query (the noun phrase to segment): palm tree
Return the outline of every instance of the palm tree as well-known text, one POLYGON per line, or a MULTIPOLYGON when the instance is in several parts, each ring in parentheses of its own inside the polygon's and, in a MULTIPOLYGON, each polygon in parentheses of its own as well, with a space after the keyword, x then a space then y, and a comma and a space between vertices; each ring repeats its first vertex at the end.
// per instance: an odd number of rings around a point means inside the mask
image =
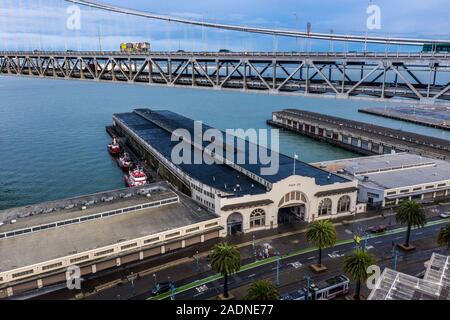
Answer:
POLYGON ((412 226, 419 227, 423 227, 426 223, 426 217, 423 210, 422 205, 414 201, 410 200, 406 200, 401 202, 400 206, 396 209, 396 221, 402 223, 406 223, 407 225, 406 241, 405 246, 409 247, 411 228, 412 226))
POLYGON ((356 287, 355 298, 356 300, 360 300, 361 282, 367 280, 368 277, 367 268, 372 265, 376 263, 374 256, 367 252, 361 249, 357 249, 345 258, 344 263, 344 271, 348 274, 355 280, 357 281, 356 287))
POLYGON ((247 295, 245 299, 248 300, 279 300, 279 294, 278 290, 276 286, 270 282, 266 280, 261 280, 253 283, 248 290, 247 295))
POLYGON ((312 222, 308 225, 306 233, 306 240, 316 247, 318 247, 318 264, 320 268, 322 265, 322 249, 328 247, 334 246, 337 239, 336 230, 333 224, 328 220, 320 220, 312 222))
POLYGON ((228 288, 228 276, 240 270, 240 253, 236 247, 232 245, 228 245, 227 243, 219 243, 214 246, 212 251, 210 255, 210 260, 212 269, 216 272, 221 274, 224 278, 224 297, 227 298, 229 297, 228 288))
POLYGON ((437 241, 440 246, 447 247, 447 249, 450 249, 450 223, 448 223, 445 227, 441 228, 441 229, 438 235, 437 241))

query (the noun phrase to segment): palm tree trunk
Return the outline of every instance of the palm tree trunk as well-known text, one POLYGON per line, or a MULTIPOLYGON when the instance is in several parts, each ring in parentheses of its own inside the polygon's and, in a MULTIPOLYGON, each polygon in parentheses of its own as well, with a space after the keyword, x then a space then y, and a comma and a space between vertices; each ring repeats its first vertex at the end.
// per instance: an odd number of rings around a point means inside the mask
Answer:
POLYGON ((359 279, 356 284, 355 300, 360 300, 361 283, 361 282, 359 279))
POLYGON ((411 224, 408 224, 406 236, 406 244, 405 244, 407 248, 409 246, 410 238, 411 228, 411 224))
POLYGON ((319 248, 319 254, 318 265, 321 266, 322 264, 322 248, 319 248))
POLYGON ((224 297, 227 298, 229 297, 228 288, 228 276, 225 272, 224 279, 224 297))

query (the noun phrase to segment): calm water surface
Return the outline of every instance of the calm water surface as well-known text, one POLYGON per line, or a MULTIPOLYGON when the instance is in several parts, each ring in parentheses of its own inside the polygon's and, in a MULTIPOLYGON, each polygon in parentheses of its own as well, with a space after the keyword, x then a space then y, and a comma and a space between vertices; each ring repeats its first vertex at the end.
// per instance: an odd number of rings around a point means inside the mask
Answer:
MULTIPOLYGON (((123 187, 122 173, 106 151, 106 146, 110 140, 105 131, 105 126, 111 123, 112 114, 116 112, 126 112, 138 107, 147 107, 174 111, 221 129, 234 128, 267 128, 265 121, 271 117, 271 112, 285 108, 299 108, 392 127, 449 139, 450 133, 435 129, 359 113, 357 109, 362 106, 378 106, 374 103, 282 96, 221 92, 193 89, 179 89, 133 85, 104 84, 5 77, 0 77, 0 209, 40 202, 123 187)), ((280 132, 280 151, 291 156, 295 151, 303 161, 310 162, 352 157, 357 155, 326 144, 288 132, 280 132)))

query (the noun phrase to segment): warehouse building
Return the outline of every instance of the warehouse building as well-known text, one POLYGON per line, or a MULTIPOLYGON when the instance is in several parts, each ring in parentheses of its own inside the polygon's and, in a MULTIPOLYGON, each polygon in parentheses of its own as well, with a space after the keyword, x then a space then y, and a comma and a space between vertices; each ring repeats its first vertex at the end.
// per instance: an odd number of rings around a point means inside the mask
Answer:
POLYGON ((385 155, 339 160, 317 163, 313 165, 333 172, 358 182, 358 202, 364 202, 376 207, 386 207, 398 205, 401 201, 406 199, 424 202, 441 201, 450 198, 450 163, 446 161, 430 158, 408 153, 396 153, 385 155))
MULTIPOLYGON (((173 138, 175 130, 183 129, 192 137, 199 134, 194 131, 195 125, 193 120, 172 112, 164 110, 137 109, 132 112, 113 115, 113 124, 116 131, 121 137, 126 139, 127 145, 139 154, 165 178, 196 201, 204 205, 221 218, 221 224, 224 228, 221 232, 222 236, 237 233, 276 228, 280 222, 287 222, 297 220, 310 221, 352 215, 357 212, 356 194, 357 182, 272 151, 258 145, 257 154, 269 154, 278 160, 278 170, 273 174, 265 175, 261 174, 263 166, 260 161, 254 165, 247 162, 243 164, 236 161, 239 155, 249 160, 249 149, 255 146, 234 136, 233 144, 228 141, 224 146, 225 151, 233 153, 234 157, 218 163, 211 161, 207 163, 195 164, 186 163, 176 164, 172 161, 171 152, 180 141, 189 141, 189 137, 185 136, 173 138), (243 147, 237 148, 240 142, 243 147)), ((197 151, 203 153, 207 160, 224 160, 216 153, 208 152, 206 146, 211 142, 202 140, 198 142, 189 142, 192 158, 197 151)), ((212 128, 203 124, 203 131, 212 128)))
POLYGON ((82 276, 152 257, 219 237, 220 225, 220 217, 203 208, 186 196, 170 189, 168 183, 160 182, 148 186, 135 189, 124 189, 8 210, 1 212, 4 224, 0 226, 0 298, 59 283, 66 281, 68 267, 78 266, 82 276))

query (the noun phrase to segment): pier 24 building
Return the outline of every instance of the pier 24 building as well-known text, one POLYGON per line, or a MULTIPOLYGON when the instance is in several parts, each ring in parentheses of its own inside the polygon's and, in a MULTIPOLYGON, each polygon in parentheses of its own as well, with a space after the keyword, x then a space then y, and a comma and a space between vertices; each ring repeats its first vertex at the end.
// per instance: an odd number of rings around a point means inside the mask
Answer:
MULTIPOLYGON (((194 129, 198 122, 166 110, 137 109, 132 112, 113 114, 113 124, 116 131, 136 153, 143 157, 147 163, 156 169, 159 174, 173 185, 196 201, 202 204, 220 217, 223 228, 221 235, 275 228, 282 222, 298 220, 310 221, 356 214, 357 209, 357 182, 326 171, 270 150, 235 136, 230 140, 226 133, 222 132, 227 138, 223 146, 223 153, 208 148, 215 138, 206 139, 204 134, 197 142, 198 132, 194 129), (189 145, 191 162, 175 163, 172 159, 172 150, 181 142, 189 145), (265 166, 259 157, 262 153, 277 161, 277 171, 270 174, 262 174, 265 166), (249 149, 256 148, 258 156, 258 163, 251 163, 249 149), (205 162, 194 164, 195 153, 202 153, 205 162), (246 161, 236 161, 240 157, 244 157, 246 161), (225 154, 234 156, 224 158, 225 154)), ((214 128, 201 124, 202 133, 214 128)))

